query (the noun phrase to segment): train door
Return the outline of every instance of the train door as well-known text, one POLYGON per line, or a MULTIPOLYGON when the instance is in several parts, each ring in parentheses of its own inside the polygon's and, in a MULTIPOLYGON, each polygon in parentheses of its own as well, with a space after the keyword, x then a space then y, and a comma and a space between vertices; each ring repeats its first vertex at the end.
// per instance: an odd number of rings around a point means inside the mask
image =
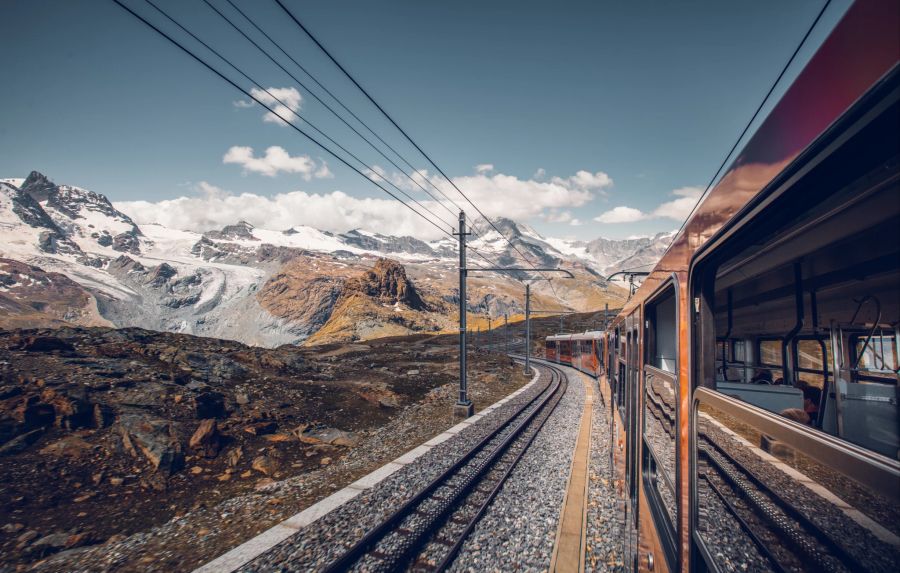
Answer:
POLYGON ((626 381, 625 414, 626 442, 625 479, 626 493, 625 516, 625 566, 636 570, 638 557, 639 499, 639 431, 640 410, 639 406, 642 390, 640 371, 641 326, 639 310, 635 310, 626 320, 628 344, 626 354, 626 381))

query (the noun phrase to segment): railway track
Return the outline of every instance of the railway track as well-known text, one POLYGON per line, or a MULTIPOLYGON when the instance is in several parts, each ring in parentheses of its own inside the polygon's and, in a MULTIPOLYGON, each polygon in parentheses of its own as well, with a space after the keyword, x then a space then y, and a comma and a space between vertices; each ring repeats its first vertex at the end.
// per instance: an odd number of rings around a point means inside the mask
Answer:
POLYGON ((366 532, 362 538, 322 570, 329 573, 351 570, 378 572, 405 570, 432 572, 445 570, 453 561, 465 541, 502 487, 504 483, 566 391, 568 382, 562 370, 548 365, 536 365, 549 380, 545 387, 506 421, 476 444, 440 475, 386 518, 366 532))

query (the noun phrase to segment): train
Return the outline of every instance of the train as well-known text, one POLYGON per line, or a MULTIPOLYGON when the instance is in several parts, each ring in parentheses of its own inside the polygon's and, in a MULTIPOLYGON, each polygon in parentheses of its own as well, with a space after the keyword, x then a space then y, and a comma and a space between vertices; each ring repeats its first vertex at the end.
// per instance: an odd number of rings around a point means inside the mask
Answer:
POLYGON ((898 397, 900 366, 900 1, 860 0, 850 6, 723 173, 700 201, 661 259, 617 315, 601 331, 549 336, 544 345, 546 359, 573 367, 595 377, 603 408, 609 412, 612 439, 607 446, 614 480, 623 498, 617 517, 624 531, 622 553, 626 569, 638 571, 896 571, 900 565, 900 424, 898 397))

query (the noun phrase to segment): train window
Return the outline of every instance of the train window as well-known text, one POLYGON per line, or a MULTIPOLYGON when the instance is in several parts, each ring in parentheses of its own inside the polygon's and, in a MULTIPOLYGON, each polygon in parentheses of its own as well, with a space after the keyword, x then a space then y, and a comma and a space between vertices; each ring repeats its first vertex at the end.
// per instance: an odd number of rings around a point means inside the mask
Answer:
POLYGON ((895 128, 900 122, 900 71, 891 76, 891 100, 867 115, 848 115, 853 131, 839 122, 708 244, 691 267, 693 389, 691 477, 691 519, 696 560, 716 570, 848 571, 893 571, 900 560, 900 413, 898 409, 897 333, 900 316, 900 144, 895 128), (746 364, 751 380, 724 379, 721 371, 722 349, 717 340, 748 340, 746 364))
POLYGON ((850 337, 853 350, 853 361, 856 365, 855 379, 859 380, 892 384, 897 384, 897 374, 900 369, 898 365, 898 336, 894 334, 888 335, 881 334, 870 336, 862 336, 858 335, 850 337))
POLYGON ((731 360, 736 363, 742 364, 746 362, 745 340, 731 340, 732 347, 731 360))
POLYGON ((660 537, 670 571, 677 569, 677 542, 676 525, 678 521, 677 484, 677 438, 678 430, 676 406, 677 370, 677 329, 676 290, 673 284, 645 305, 646 318, 643 415, 642 420, 642 474, 650 512, 660 537))

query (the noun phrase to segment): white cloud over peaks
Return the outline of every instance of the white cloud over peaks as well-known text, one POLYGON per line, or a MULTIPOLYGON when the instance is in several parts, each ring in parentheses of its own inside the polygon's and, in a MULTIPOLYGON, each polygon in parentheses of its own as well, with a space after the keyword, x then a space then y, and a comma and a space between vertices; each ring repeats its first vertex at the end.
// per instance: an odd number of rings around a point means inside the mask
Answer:
MULTIPOLYGON (((291 121, 295 119, 292 112, 300 111, 303 98, 298 90, 292 87, 280 88, 271 87, 266 90, 258 88, 251 88, 251 95, 259 101, 273 109, 274 113, 267 111, 263 117, 263 121, 286 125, 285 120, 291 121)), ((238 100, 233 103, 237 108, 249 108, 255 105, 255 100, 238 100)))
POLYGON ((678 198, 660 204, 651 213, 646 213, 638 209, 626 206, 618 206, 599 215, 594 220, 603 223, 627 223, 650 219, 667 218, 681 222, 687 219, 696 203, 703 193, 703 188, 689 186, 676 189, 670 193, 678 198))
MULTIPOLYGON (((339 191, 322 194, 312 194, 299 190, 265 197, 251 193, 233 194, 205 182, 194 185, 195 195, 156 202, 141 201, 117 203, 117 207, 134 218, 138 224, 157 223, 177 229, 200 231, 216 229, 243 219, 261 228, 280 230, 299 225, 308 225, 325 231, 344 232, 357 228, 392 235, 409 235, 428 240, 446 236, 431 224, 388 197, 355 197, 339 191)), ((454 178, 453 182, 489 217, 508 217, 519 222, 538 216, 577 226, 582 223, 573 217, 574 210, 595 198, 597 189, 586 189, 576 176, 548 181, 540 181, 501 174, 478 174, 454 178)), ((327 166, 308 157, 292 158, 280 148, 269 148, 263 157, 254 156, 252 148, 229 149, 224 161, 241 165, 249 171, 272 175, 282 171, 297 173, 310 177, 327 171, 327 166)), ((461 205, 466 203, 448 183, 423 170, 415 173, 415 178, 435 185, 461 205)), ((447 231, 454 218, 446 216, 437 203, 419 191, 422 203, 449 221, 447 231)), ((376 171, 390 179, 412 184, 404 175, 377 168, 368 175, 377 179, 376 171)), ((456 211, 448 201, 447 206, 456 211)))
POLYGON ((494 164, 480 164, 475 167, 475 171, 480 174, 485 174, 494 171, 494 164))
POLYGON ((566 178, 554 177, 550 181, 554 183, 580 189, 588 189, 601 191, 612 186, 613 182, 611 178, 604 172, 599 172, 593 173, 583 170, 578 170, 575 175, 566 178))
POLYGON ((255 156, 253 148, 248 146, 231 146, 223 156, 223 163, 240 165, 247 172, 255 172, 272 178, 280 172, 300 174, 307 181, 313 178, 329 178, 333 176, 324 160, 318 164, 311 158, 306 155, 291 156, 284 148, 277 146, 267 148, 264 156, 255 156))
POLYGON ((649 217, 638 209, 625 206, 618 206, 601 214, 595 220, 602 223, 624 223, 640 221, 649 217))
POLYGON ((655 217, 662 217, 672 219, 678 221, 684 221, 690 214, 697 201, 703 193, 703 188, 690 186, 676 189, 672 191, 672 195, 679 197, 671 201, 665 202, 655 209, 653 213, 655 217))
POLYGON ((295 226, 306 225, 320 230, 340 233, 359 228, 384 234, 416 236, 425 239, 435 239, 445 236, 414 213, 388 198, 358 198, 339 191, 323 194, 294 191, 268 197, 251 193, 234 194, 202 181, 195 186, 196 195, 155 202, 141 201, 115 202, 116 207, 129 215, 139 224, 157 223, 170 228, 200 232, 221 228, 243 219, 258 227, 273 230, 283 230, 295 226))

